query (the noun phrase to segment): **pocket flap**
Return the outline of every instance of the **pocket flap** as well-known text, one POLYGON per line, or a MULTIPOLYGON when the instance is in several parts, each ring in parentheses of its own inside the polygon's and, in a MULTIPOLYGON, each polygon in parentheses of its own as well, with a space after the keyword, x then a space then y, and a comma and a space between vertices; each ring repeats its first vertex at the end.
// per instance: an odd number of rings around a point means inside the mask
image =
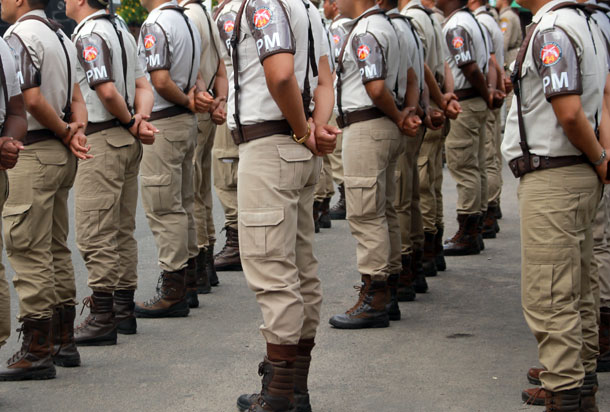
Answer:
POLYGON ((76 207, 83 211, 108 210, 113 206, 115 200, 113 195, 105 195, 92 198, 85 198, 81 197, 77 199, 77 203, 76 207))
POLYGON ((67 162, 67 152, 62 152, 56 151, 58 152, 48 151, 39 151, 35 153, 37 157, 40 162, 45 165, 65 165, 67 162))
POLYGON ((313 157, 313 153, 309 149, 303 145, 289 144, 291 145, 278 145, 277 147, 279 154, 280 158, 287 162, 295 162, 308 161, 313 157))
POLYGON ((429 160, 427 156, 419 156, 417 160, 417 166, 420 167, 424 166, 428 161, 429 160))
POLYGON ((171 174, 165 174, 163 175, 140 176, 141 180, 143 186, 167 186, 171 184, 171 174))
POLYGON ((262 208, 260 209, 240 210, 238 214, 241 222, 244 226, 250 227, 254 227, 275 226, 281 223, 284 219, 284 212, 283 208, 262 208))
POLYGON ((6 217, 15 216, 21 215, 25 213, 31 208, 31 204, 19 204, 15 205, 5 205, 2 213, 2 217, 6 217))
POLYGON ((346 188, 370 188, 374 186, 377 181, 377 177, 373 176, 374 177, 362 177, 344 176, 344 183, 346 188))

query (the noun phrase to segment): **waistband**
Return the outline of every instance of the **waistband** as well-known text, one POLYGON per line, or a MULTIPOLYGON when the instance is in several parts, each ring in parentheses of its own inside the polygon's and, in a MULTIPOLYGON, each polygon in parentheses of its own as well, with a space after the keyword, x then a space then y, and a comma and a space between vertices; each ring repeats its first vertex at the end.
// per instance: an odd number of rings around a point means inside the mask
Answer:
POLYGON ((39 130, 28 131, 22 142, 24 146, 30 145, 36 143, 47 140, 53 139, 60 140, 51 130, 47 129, 41 129, 39 130))
POLYGON ((373 108, 358 110, 346 113, 342 117, 338 115, 336 119, 338 127, 343 128, 349 126, 352 124, 364 121, 369 120, 380 118, 386 116, 384 112, 374 106, 373 108))
POLYGON ((176 105, 156 112, 151 113, 150 117, 147 121, 153 121, 175 116, 186 113, 190 113, 190 110, 185 107, 176 105))
POLYGON ((464 89, 458 90, 454 92, 460 102, 461 101, 466 100, 478 97, 481 97, 478 91, 474 88, 468 88, 464 89))
POLYGON ((89 122, 87 125, 85 133, 87 135, 96 133, 105 130, 121 126, 120 122, 116 119, 112 119, 104 122, 95 122, 97 123, 89 122))
POLYGON ((575 156, 562 156, 556 157, 540 156, 532 154, 530 157, 530 161, 528 165, 524 156, 519 157, 514 159, 509 162, 509 166, 513 174, 516 178, 520 178, 526 174, 535 171, 570 166, 580 164, 588 163, 588 159, 585 155, 575 156))
POLYGON ((292 135, 292 130, 289 124, 286 120, 279 120, 275 121, 268 121, 251 125, 242 125, 240 129, 231 130, 231 135, 236 145, 237 145, 261 138, 279 134, 282 135, 292 135))

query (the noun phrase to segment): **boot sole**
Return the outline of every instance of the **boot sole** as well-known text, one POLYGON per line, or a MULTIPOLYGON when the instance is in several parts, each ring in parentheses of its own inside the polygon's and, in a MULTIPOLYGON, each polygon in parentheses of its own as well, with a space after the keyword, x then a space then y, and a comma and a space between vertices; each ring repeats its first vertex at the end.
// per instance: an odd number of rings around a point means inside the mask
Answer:
POLYGON ((483 232, 482 235, 483 239, 495 239, 497 236, 495 231, 490 231, 492 232, 483 232))
POLYGON ((476 249, 472 250, 459 250, 461 251, 455 250, 444 250, 444 256, 465 256, 476 255, 480 254, 481 249, 476 249))
POLYGON ((331 211, 330 216, 331 220, 344 220, 346 219, 346 215, 345 213, 341 214, 333 214, 331 211))
POLYGON ((242 265, 240 264, 227 264, 229 265, 217 266, 215 264, 215 269, 217 272, 220 271, 243 271, 242 265))
POLYGON ((117 339, 115 335, 114 339, 96 340, 91 340, 79 342, 80 341, 74 341, 77 346, 89 347, 96 346, 112 346, 117 344, 117 339))
POLYGON ((81 361, 80 357, 76 358, 60 358, 54 357, 53 359, 53 363, 58 366, 63 367, 69 368, 76 367, 80 367, 81 363, 81 361))
POLYGON ((29 371, 19 375, 0 376, 0 381, 14 381, 37 380, 45 380, 52 379, 56 377, 56 371, 55 367, 52 367, 39 370, 29 371))
POLYGON ((132 335, 137 333, 137 323, 135 319, 136 318, 127 318, 117 324, 117 333, 119 334, 128 335, 132 335), (123 327, 120 325, 124 323, 123 327))
POLYGON ((529 396, 526 392, 522 392, 522 401, 527 404, 530 405, 542 406, 546 405, 544 400, 540 400, 535 398, 531 399, 530 394, 529 396))
POLYGON ((535 378, 528 374, 527 375, 527 379, 530 384, 537 386, 541 386, 541 382, 540 379, 535 378))
POLYGON ((599 361, 598 359, 597 367, 596 371, 600 373, 610 372, 610 362, 599 361))
POLYGON ((397 321, 401 320, 401 313, 399 312, 397 313, 390 313, 389 316, 389 320, 392 321, 397 321))
POLYGON ((117 333, 119 334, 126 335, 132 335, 137 334, 137 329, 117 329, 117 333))
POLYGON ((438 256, 436 257, 435 258, 435 263, 437 270, 442 272, 446 270, 446 263, 444 257, 445 256, 438 256))
POLYGON ((155 318, 178 317, 188 317, 190 310, 186 301, 185 300, 167 309, 151 310, 139 310, 137 305, 134 312, 136 318, 155 318))
POLYGON ((330 324, 337 329, 348 329, 353 330, 357 329, 380 328, 385 328, 390 326, 390 321, 389 316, 388 318, 371 321, 366 321, 369 323, 362 323, 356 324, 339 322, 335 321, 331 318, 329 321, 330 324))

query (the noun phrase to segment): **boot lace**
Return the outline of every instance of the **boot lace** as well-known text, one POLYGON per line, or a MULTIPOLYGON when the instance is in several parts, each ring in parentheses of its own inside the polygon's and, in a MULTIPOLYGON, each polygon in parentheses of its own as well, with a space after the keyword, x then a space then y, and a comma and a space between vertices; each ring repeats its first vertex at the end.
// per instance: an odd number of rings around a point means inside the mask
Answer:
POLYGON ((530 396, 524 403, 524 404, 533 405, 532 401, 533 402, 541 393, 544 393, 544 388, 540 387, 530 395, 530 396))
MULTIPOLYGON (((10 365, 15 363, 25 356, 26 352, 26 346, 24 341, 22 341, 22 345, 20 349, 10 357, 7 361, 7 365, 10 365)), ((15 330, 19 332, 17 340, 21 340, 22 332, 24 331, 24 327, 22 324, 20 327, 15 330)))
MULTIPOLYGON (((95 307, 95 304, 91 296, 88 296, 83 299, 82 304, 83 302, 83 307, 81 308, 80 315, 82 315, 86 306, 87 307, 91 310, 95 307)), ((83 322, 76 326, 75 330, 80 330, 87 327, 94 317, 90 314, 85 318, 83 322)))
POLYGON ((152 306, 159 302, 163 297, 161 292, 162 288, 161 288, 163 281, 163 275, 161 275, 158 279, 158 281, 156 287, 156 294, 148 300, 144 302, 145 307, 146 306, 152 306))
POLYGON ((359 285, 354 285, 353 288, 358 291, 359 295, 358 301, 357 301, 355 305, 346 312, 346 314, 352 314, 356 313, 361 306, 364 301, 365 295, 365 287, 364 283, 359 285))

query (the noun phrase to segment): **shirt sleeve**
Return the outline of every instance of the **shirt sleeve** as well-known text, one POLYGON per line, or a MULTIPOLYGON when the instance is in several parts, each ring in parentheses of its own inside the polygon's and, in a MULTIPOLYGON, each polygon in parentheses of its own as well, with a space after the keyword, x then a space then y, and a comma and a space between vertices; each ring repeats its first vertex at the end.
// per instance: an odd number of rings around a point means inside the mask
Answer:
POLYGON ((543 88, 547 100, 558 95, 573 94, 582 95, 582 83, 579 58, 570 38, 562 29, 556 27, 552 29, 539 32, 535 36, 532 48, 533 58, 538 72, 543 83, 543 88))
POLYGON ((165 32, 159 25, 157 22, 152 24, 147 24, 142 26, 140 37, 140 41, 142 45, 146 59, 146 70, 150 72, 158 70, 169 70, 171 67, 171 55, 169 45, 169 41, 165 32))
POLYGON ((376 37, 371 33, 368 32, 363 34, 359 34, 353 37, 351 46, 358 66, 360 70, 362 81, 365 84, 371 81, 376 80, 385 79, 387 75, 387 67, 383 49, 376 37))
POLYGON ((79 37, 75 45, 77 50, 78 60, 81 66, 85 72, 87 81, 90 88, 93 89, 98 85, 107 82, 114 81, 112 70, 112 56, 109 48, 105 40, 97 34, 93 34, 79 37))
POLYGON ((227 52, 230 54, 230 42, 235 26, 235 21, 236 13, 232 11, 219 15, 216 22, 221 40, 227 52))
POLYGON ((38 66, 34 64, 33 50, 27 48, 20 37, 15 33, 13 33, 6 38, 6 42, 12 50, 15 58, 15 64, 18 77, 20 84, 21 90, 25 90, 36 87, 40 87, 41 83, 41 74, 38 66))
POLYGON ((21 91, 17 74, 15 66, 15 59, 8 46, 4 40, 0 39, 0 54, 2 57, 2 63, 5 76, 6 83, 6 87, 7 95, 9 99, 14 96, 21 94, 21 91))
POLYGON ((446 34, 446 43, 450 54, 458 68, 460 68, 471 63, 476 62, 474 45, 471 35, 462 27, 458 26, 448 30, 446 34))
POLYGON ((269 56, 280 53, 286 53, 295 54, 296 50, 295 40, 292 31, 288 14, 281 0, 251 0, 245 10, 245 15, 249 27, 256 42, 257 52, 261 63, 269 56))

